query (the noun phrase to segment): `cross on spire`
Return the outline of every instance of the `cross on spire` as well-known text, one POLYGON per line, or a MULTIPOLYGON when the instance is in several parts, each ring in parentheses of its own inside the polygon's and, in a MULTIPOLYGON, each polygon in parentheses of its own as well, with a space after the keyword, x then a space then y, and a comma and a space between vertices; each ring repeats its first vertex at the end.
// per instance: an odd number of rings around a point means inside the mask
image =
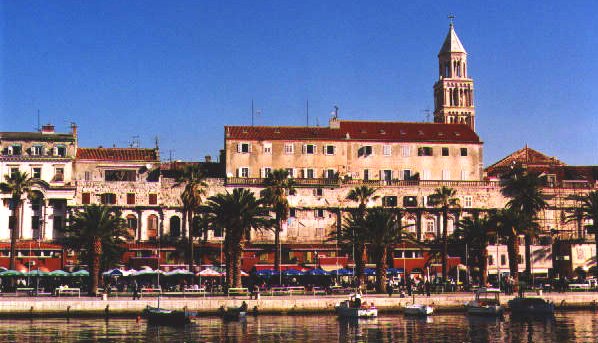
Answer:
POLYGON ((451 26, 453 26, 453 24, 455 17, 453 14, 450 14, 446 17, 449 19, 450 25, 451 26))

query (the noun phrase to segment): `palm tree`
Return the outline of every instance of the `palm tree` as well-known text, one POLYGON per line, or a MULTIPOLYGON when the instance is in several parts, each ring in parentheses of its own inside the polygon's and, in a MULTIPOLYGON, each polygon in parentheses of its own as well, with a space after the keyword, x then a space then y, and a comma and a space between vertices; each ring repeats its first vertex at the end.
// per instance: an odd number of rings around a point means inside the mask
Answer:
POLYGON ((403 226, 400 218, 400 214, 385 208, 374 208, 367 211, 365 218, 366 238, 370 252, 376 264, 376 291, 382 293, 386 293, 386 273, 389 249, 395 244, 407 239, 413 240, 410 233, 406 230, 407 226, 403 226))
MULTIPOLYGON (((482 285, 487 285, 488 273, 487 265, 488 253, 487 249, 489 242, 489 236, 490 232, 493 227, 492 223, 487 217, 481 218, 478 215, 473 217, 468 217, 461 220, 457 223, 457 227, 453 235, 456 241, 461 244, 466 243, 469 249, 473 249, 476 253, 471 255, 475 256, 472 263, 479 271, 479 276, 482 285)), ((469 264, 467 267, 470 268, 469 264)))
POLYGON ((194 221, 194 215, 201 205, 203 198, 206 194, 206 185, 204 172, 199 166, 193 165, 186 165, 182 170, 176 180, 175 187, 177 187, 184 184, 184 189, 180 196, 183 206, 183 214, 185 218, 184 224, 188 231, 188 253, 186 254, 189 271, 193 271, 194 265, 193 241, 194 235, 193 225, 194 221))
MULTIPOLYGON (((510 172, 501 178, 501 193, 510 199, 507 203, 507 207, 516 211, 526 218, 525 222, 532 223, 536 218, 538 212, 548 206, 547 202, 543 199, 542 188, 545 182, 538 174, 528 172, 519 166, 515 166, 510 172)), ((528 279, 531 275, 531 248, 532 240, 539 234, 539 229, 537 225, 531 225, 526 228, 521 228, 521 232, 524 234, 525 244, 525 274, 528 279)))
POLYGON ((342 224, 337 232, 331 232, 327 241, 335 241, 342 248, 346 251, 352 251, 353 253, 355 266, 355 275, 360 285, 364 284, 365 278, 365 260, 366 243, 368 236, 367 228, 364 220, 364 216, 360 213, 353 211, 346 217, 344 219, 342 224))
POLYGON ((581 207, 579 208, 582 220, 592 221, 592 224, 586 225, 586 229, 588 233, 594 234, 595 242, 598 252, 598 191, 591 191, 587 195, 580 198, 581 203, 581 207))
POLYGON ((525 232, 523 228, 528 228, 537 227, 537 224, 533 220, 512 208, 506 208, 498 211, 491 219, 496 225, 498 235, 506 238, 510 274, 513 278, 515 282, 515 288, 518 289, 519 277, 518 273, 519 255, 519 236, 525 232))
POLYGON ((33 199, 35 197, 35 193, 31 190, 34 183, 34 179, 30 178, 27 172, 14 171, 10 175, 6 174, 3 178, 7 181, 0 183, 0 191, 11 195, 11 204, 13 215, 13 219, 10 237, 10 260, 9 269, 14 270, 16 265, 16 247, 18 238, 20 234, 21 215, 23 203, 23 196, 26 195, 28 199, 33 199))
POLYGON ((451 188, 444 186, 436 189, 434 194, 429 197, 429 203, 435 207, 439 207, 442 211, 443 228, 442 239, 443 250, 442 251, 442 272, 443 280, 447 280, 448 270, 448 233, 447 229, 448 223, 448 215, 449 209, 460 208, 459 198, 454 197, 457 191, 451 188))
POLYGON ((347 200, 350 200, 358 203, 358 208, 350 213, 349 221, 347 221, 344 229, 340 228, 346 238, 353 236, 352 240, 354 241, 354 259, 356 270, 356 275, 360 285, 364 284, 365 278, 364 272, 366 260, 367 259, 365 241, 361 241, 361 231, 365 229, 364 219, 366 214, 367 203, 372 200, 376 200, 379 196, 374 195, 377 189, 364 185, 351 189, 346 197, 347 200), (347 230, 353 230, 353 232, 347 232, 347 230))
POLYGON ((131 238, 126 227, 126 221, 122 218, 120 213, 108 207, 99 205, 90 205, 81 210, 74 212, 69 221, 69 225, 63 229, 65 233, 64 243, 67 248, 81 252, 81 258, 88 263, 90 275, 89 294, 96 295, 99 281, 100 272, 113 266, 120 261, 126 241, 131 238))
POLYGON ((203 211, 209 216, 212 226, 218 228, 223 229, 225 233, 224 248, 226 262, 227 284, 230 287, 241 287, 241 274, 240 272, 242 252, 244 245, 249 238, 251 229, 255 229, 259 230, 272 228, 273 224, 267 210, 263 208, 260 200, 256 199, 254 193, 247 189, 239 188, 235 188, 232 193, 228 192, 209 197, 207 204, 203 207, 203 211))
POLYGON ((276 224, 274 229, 275 237, 275 248, 274 269, 280 272, 281 256, 281 249, 280 234, 282 230, 283 222, 287 220, 289 211, 289 203, 286 195, 294 192, 295 181, 289 177, 289 172, 284 169, 275 169, 267 176, 264 182, 266 188, 261 191, 261 196, 265 205, 270 206, 274 211, 276 224))

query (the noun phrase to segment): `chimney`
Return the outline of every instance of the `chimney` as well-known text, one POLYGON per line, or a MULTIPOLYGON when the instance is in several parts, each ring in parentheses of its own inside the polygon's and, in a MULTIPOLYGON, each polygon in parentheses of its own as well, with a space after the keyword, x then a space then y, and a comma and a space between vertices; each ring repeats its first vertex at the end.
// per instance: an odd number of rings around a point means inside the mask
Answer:
POLYGON ((55 129, 54 125, 48 123, 48 124, 43 125, 41 131, 42 134, 53 134, 55 133, 55 129))
POLYGON ((212 162, 212 158, 211 155, 205 155, 205 162, 210 163, 212 162))
POLYGON ((77 128, 78 128, 76 123, 75 122, 71 122, 71 127, 70 125, 72 134, 76 139, 77 137, 77 128))

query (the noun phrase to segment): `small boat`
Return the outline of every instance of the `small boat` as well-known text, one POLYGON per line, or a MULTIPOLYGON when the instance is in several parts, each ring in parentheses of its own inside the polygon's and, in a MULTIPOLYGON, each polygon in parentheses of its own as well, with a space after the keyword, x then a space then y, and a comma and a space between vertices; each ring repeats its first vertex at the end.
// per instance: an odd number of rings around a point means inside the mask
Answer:
POLYGON ((530 315, 535 316, 550 316, 554 314, 555 307, 554 303, 551 302, 539 297, 517 297, 508 301, 509 308, 514 316, 521 315, 526 316, 530 315))
POLYGON ((190 312, 184 311, 174 310, 170 310, 157 307, 152 307, 148 305, 142 313, 143 317, 147 319, 150 324, 157 325, 168 325, 173 326, 184 325, 190 323, 190 319, 191 315, 190 312))
POLYGON ((481 288, 476 290, 474 300, 467 302, 465 305, 468 314, 476 315, 499 316, 503 314, 504 308, 500 304, 500 289, 490 288, 481 288))
POLYGON ((227 307, 221 306, 219 310, 219 313, 221 317, 225 320, 234 321, 239 320, 246 317, 247 313, 247 309, 242 306, 240 307, 227 307))
POLYGON ((433 307, 428 305, 420 304, 413 303, 413 304, 406 305, 404 309, 404 315, 420 316, 424 316, 431 315, 433 312, 433 307))
POLYGON ((377 317, 378 313, 377 308, 372 304, 374 303, 368 304, 366 302, 362 301, 361 294, 357 293, 355 294, 351 294, 349 300, 345 300, 339 303, 334 307, 339 317, 344 318, 372 318, 377 317))

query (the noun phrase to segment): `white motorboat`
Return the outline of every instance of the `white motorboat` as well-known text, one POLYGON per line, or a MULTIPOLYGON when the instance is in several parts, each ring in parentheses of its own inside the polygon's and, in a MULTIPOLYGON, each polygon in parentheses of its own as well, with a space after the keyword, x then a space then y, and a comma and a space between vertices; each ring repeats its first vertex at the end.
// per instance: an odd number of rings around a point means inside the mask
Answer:
POLYGON ((477 315, 498 316, 503 313, 504 309, 500 304, 500 289, 488 288, 481 288, 475 291, 475 295, 474 300, 467 302, 465 305, 468 314, 477 315))
POLYGON ((371 303, 369 304, 362 300, 361 294, 357 293, 358 294, 351 294, 349 300, 345 300, 339 303, 334 307, 339 317, 344 318, 370 318, 377 317, 378 311, 376 307, 371 303))
POLYGON ((406 315, 419 316, 424 316, 431 315, 433 312, 433 307, 428 305, 422 304, 418 304, 414 303, 412 304, 406 305, 404 309, 404 314, 406 315))

